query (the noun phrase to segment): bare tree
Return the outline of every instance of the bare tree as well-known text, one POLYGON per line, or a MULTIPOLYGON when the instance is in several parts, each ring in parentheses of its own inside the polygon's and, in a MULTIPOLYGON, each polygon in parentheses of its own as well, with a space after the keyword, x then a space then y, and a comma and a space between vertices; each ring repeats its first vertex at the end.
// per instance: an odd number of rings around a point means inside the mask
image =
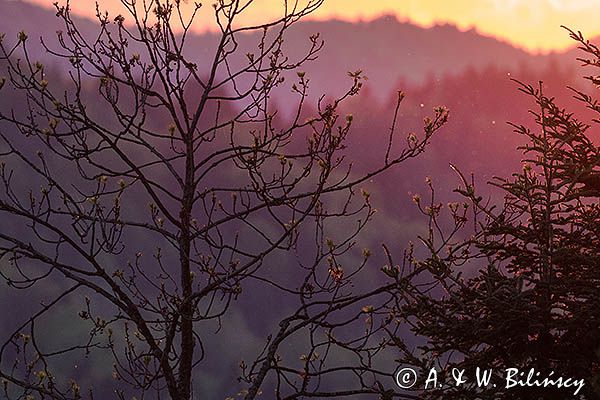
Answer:
POLYGON ((94 391, 62 372, 64 363, 85 355, 113 370, 111 391, 118 398, 214 398, 217 394, 193 393, 193 375, 207 365, 206 337, 215 335, 238 299, 268 290, 295 310, 281 317, 252 362, 240 362, 244 398, 252 399, 267 389, 277 398, 338 397, 360 394, 400 395, 393 386, 393 370, 380 370, 373 360, 387 344, 382 335, 400 328, 386 309, 401 298, 400 291, 415 271, 401 271, 390 261, 383 274, 365 270, 372 251, 358 248, 357 237, 375 212, 365 185, 375 176, 421 153, 447 118, 447 110, 437 107, 434 117, 425 120, 423 135, 410 134, 402 145, 395 144, 396 114, 379 164, 368 171, 355 171, 344 149, 353 118, 340 116, 340 104, 361 90, 362 72, 351 73, 348 92, 327 102, 322 97, 311 111, 307 105, 309 80, 299 67, 316 58, 323 44, 317 33, 309 38, 306 53, 295 60, 285 54, 284 35, 296 23, 321 5, 323 0, 285 3, 282 18, 257 26, 239 26, 237 19, 254 1, 218 1, 213 7, 219 35, 215 48, 197 55, 188 44, 196 15, 204 10, 199 3, 188 16, 179 0, 121 0, 126 15, 110 16, 97 6, 98 33, 92 38, 83 34, 73 20, 68 4, 55 6, 65 30, 58 32, 58 46, 43 45, 56 59, 68 62, 68 79, 54 78, 29 55, 27 33, 21 32, 14 46, 3 40, 0 49, 6 72, 3 91, 14 97, 14 108, 1 110, 0 271, 12 290, 23 290, 41 303, 6 339, 0 351, 0 373, 7 398, 93 398, 94 391), (87 334, 57 348, 45 344, 50 333, 43 321, 70 298, 81 299, 79 315, 67 318, 65 328, 86 324, 87 334), (293 111, 289 117, 278 116, 271 97, 281 86, 293 92, 293 111), (284 355, 290 342, 305 349, 299 358, 284 355), (240 39, 257 38, 252 47, 240 47, 240 39))

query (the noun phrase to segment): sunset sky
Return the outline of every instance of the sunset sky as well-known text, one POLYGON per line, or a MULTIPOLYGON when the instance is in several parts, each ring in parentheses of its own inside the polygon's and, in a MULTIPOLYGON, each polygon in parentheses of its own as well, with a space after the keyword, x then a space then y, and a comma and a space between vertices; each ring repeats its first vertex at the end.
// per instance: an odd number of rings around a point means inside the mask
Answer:
MULTIPOLYGON (((318 19, 338 18, 348 20, 369 20, 384 14, 395 14, 400 20, 413 22, 423 26, 430 26, 436 23, 452 23, 463 29, 475 28, 481 33, 492 35, 533 51, 544 51, 564 49, 573 43, 560 25, 566 25, 576 30, 580 30, 590 37, 600 34, 600 24, 597 19, 600 14, 600 1, 594 0, 411 0, 325 0, 325 4, 311 17, 318 19)), ((247 22, 258 22, 265 18, 279 16, 282 10, 282 0, 256 0, 256 4, 247 14, 247 22)), ((76 12, 90 16, 94 9, 94 0, 71 0, 72 7, 76 12)), ((199 32, 210 28, 211 0, 204 2, 207 6, 198 25, 199 32)), ((100 0, 101 6, 112 12, 118 12, 120 0, 100 0)), ((28 0, 36 3, 50 6, 56 0, 28 0)))

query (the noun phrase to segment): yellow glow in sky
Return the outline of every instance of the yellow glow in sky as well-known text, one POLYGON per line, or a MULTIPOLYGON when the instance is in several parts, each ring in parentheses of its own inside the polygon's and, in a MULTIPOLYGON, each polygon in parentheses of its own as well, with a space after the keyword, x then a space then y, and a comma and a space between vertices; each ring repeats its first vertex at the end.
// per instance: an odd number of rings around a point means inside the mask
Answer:
MULTIPOLYGON (((348 20, 369 20, 385 14, 394 14, 401 20, 408 20, 423 26, 430 26, 436 23, 451 23, 464 30, 475 27, 481 33, 494 36, 533 51, 546 51, 563 49, 574 44, 560 25, 565 25, 575 30, 581 30, 586 36, 591 37, 600 34, 600 24, 597 19, 600 14, 600 1, 594 0, 325 0, 325 4, 310 18, 319 19, 338 18, 348 20)), ((254 23, 281 15, 283 0, 256 0, 255 4, 247 13, 245 23, 254 23)), ((73 10, 80 14, 92 16, 94 11, 94 0, 71 0, 73 10)), ((215 0, 208 0, 204 11, 198 24, 198 31, 209 29, 212 9, 209 5, 215 0)), ((99 0, 101 7, 115 13, 119 12, 120 0, 99 0)), ((56 0, 28 0, 49 7, 56 0)))

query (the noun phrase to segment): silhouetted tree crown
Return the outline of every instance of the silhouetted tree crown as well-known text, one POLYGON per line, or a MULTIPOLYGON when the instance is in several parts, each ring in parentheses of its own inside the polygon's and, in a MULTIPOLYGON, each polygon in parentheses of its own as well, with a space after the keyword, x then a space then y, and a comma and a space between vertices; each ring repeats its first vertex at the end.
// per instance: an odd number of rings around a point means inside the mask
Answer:
MULTIPOLYGON (((519 368, 522 372, 533 368, 543 376, 585 379, 585 386, 575 398, 598 399, 600 294, 600 188, 598 179, 600 168, 600 150, 590 137, 591 128, 599 123, 594 118, 591 126, 577 119, 574 114, 558 106, 555 99, 544 95, 544 84, 530 85, 518 82, 519 90, 535 101, 536 107, 531 113, 535 124, 532 128, 525 125, 513 125, 515 132, 525 137, 527 143, 519 148, 523 155, 523 168, 509 177, 496 177, 489 183, 499 190, 488 201, 478 194, 473 180, 456 169, 462 185, 456 191, 462 198, 461 202, 448 204, 449 221, 442 217, 442 205, 438 203, 432 186, 430 201, 417 199, 420 208, 429 218, 429 232, 421 238, 429 255, 415 264, 426 266, 432 280, 413 290, 414 301, 403 309, 403 316, 414 321, 413 332, 427 340, 420 349, 424 355, 420 365, 425 368, 435 365, 447 371, 457 367, 473 373, 477 367, 494 370, 496 376, 502 376, 506 368, 519 368)), ((521 399, 561 399, 573 397, 573 388, 539 387, 479 387, 473 379, 468 384, 423 392, 427 398, 480 398, 488 396, 511 396, 521 399)), ((600 65, 600 50, 578 33, 570 32, 588 58, 578 59, 595 69, 600 65)), ((572 89, 575 98, 596 114, 600 111, 599 103, 582 90, 572 89)), ((594 74, 586 79, 598 84, 594 74)))
POLYGON ((196 399, 236 395, 252 400, 261 394, 279 399, 342 397, 362 394, 399 395, 391 370, 379 369, 377 359, 401 325, 385 311, 388 306, 404 301, 403 285, 420 270, 402 270, 390 261, 381 274, 367 270, 372 252, 359 246, 356 238, 375 213, 367 187, 372 178, 422 153, 433 135, 447 121, 447 110, 440 106, 424 122, 422 134, 411 133, 399 140, 397 117, 403 94, 399 92, 392 127, 381 133, 387 138, 377 161, 366 171, 355 170, 345 151, 354 116, 340 114, 340 106, 363 87, 362 71, 350 72, 348 91, 327 101, 323 98, 308 107, 309 78, 300 67, 316 58, 323 44, 317 33, 307 38, 306 52, 296 58, 286 53, 285 36, 290 27, 322 5, 322 0, 282 3, 282 18, 251 27, 239 24, 238 17, 256 4, 252 1, 217 1, 212 11, 219 35, 218 45, 200 55, 190 53, 187 42, 197 14, 206 11, 198 2, 188 16, 179 0, 121 1, 124 15, 108 15, 97 5, 98 32, 92 36, 81 33, 72 17, 68 2, 55 8, 65 28, 57 33, 58 46, 44 45, 48 53, 69 66, 60 80, 29 55, 27 33, 21 31, 16 42, 4 37, 0 45, 0 58, 3 64, 2 94, 15 98, 10 107, 0 110, 0 273, 16 296, 24 290, 30 302, 12 324, 0 347, 0 376, 6 398, 90 399, 94 397, 196 399), (240 362, 231 393, 197 393, 194 388, 211 386, 203 376, 219 356, 211 344, 233 317, 244 308, 244 302, 266 293, 273 299, 273 309, 263 329, 270 331, 254 346, 252 359, 240 362), (294 94, 284 116, 279 115, 271 98, 279 89, 294 94), (238 39, 249 32, 260 32, 250 48, 240 48, 238 39), (60 329, 51 332, 50 321, 60 320, 60 329))

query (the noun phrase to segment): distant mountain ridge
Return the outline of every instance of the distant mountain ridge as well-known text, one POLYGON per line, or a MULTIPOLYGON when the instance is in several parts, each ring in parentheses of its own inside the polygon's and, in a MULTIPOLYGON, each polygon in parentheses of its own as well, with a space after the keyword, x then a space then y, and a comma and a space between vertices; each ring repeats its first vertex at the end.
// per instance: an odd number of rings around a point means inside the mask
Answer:
MULTIPOLYGON (((303 21, 289 31, 286 40, 288 52, 293 52, 306 47, 307 37, 319 31, 326 44, 317 61, 306 65, 305 69, 317 91, 324 93, 340 93, 347 85, 346 71, 361 69, 369 77, 368 88, 375 99, 386 100, 395 90, 400 82, 410 85, 420 84, 428 79, 458 74, 468 69, 481 71, 492 65, 501 70, 512 71, 525 67, 531 69, 541 68, 553 59, 561 64, 573 62, 573 54, 569 51, 559 54, 535 55, 492 37, 485 36, 473 30, 463 31, 451 25, 440 25, 429 28, 423 28, 407 22, 401 22, 392 16, 386 16, 367 22, 349 22, 337 20, 319 21, 303 21)), ((6 33, 6 40, 14 40, 20 30, 26 31, 31 39, 32 52, 43 61, 52 59, 45 55, 37 39, 42 35, 51 44, 62 25, 52 10, 18 0, 0 0, 0 32, 6 33)), ((190 38, 194 54, 205 55, 214 44, 217 37, 213 34, 202 34, 190 38)), ((83 32, 90 35, 95 32, 96 22, 78 17, 75 21, 83 32)))

